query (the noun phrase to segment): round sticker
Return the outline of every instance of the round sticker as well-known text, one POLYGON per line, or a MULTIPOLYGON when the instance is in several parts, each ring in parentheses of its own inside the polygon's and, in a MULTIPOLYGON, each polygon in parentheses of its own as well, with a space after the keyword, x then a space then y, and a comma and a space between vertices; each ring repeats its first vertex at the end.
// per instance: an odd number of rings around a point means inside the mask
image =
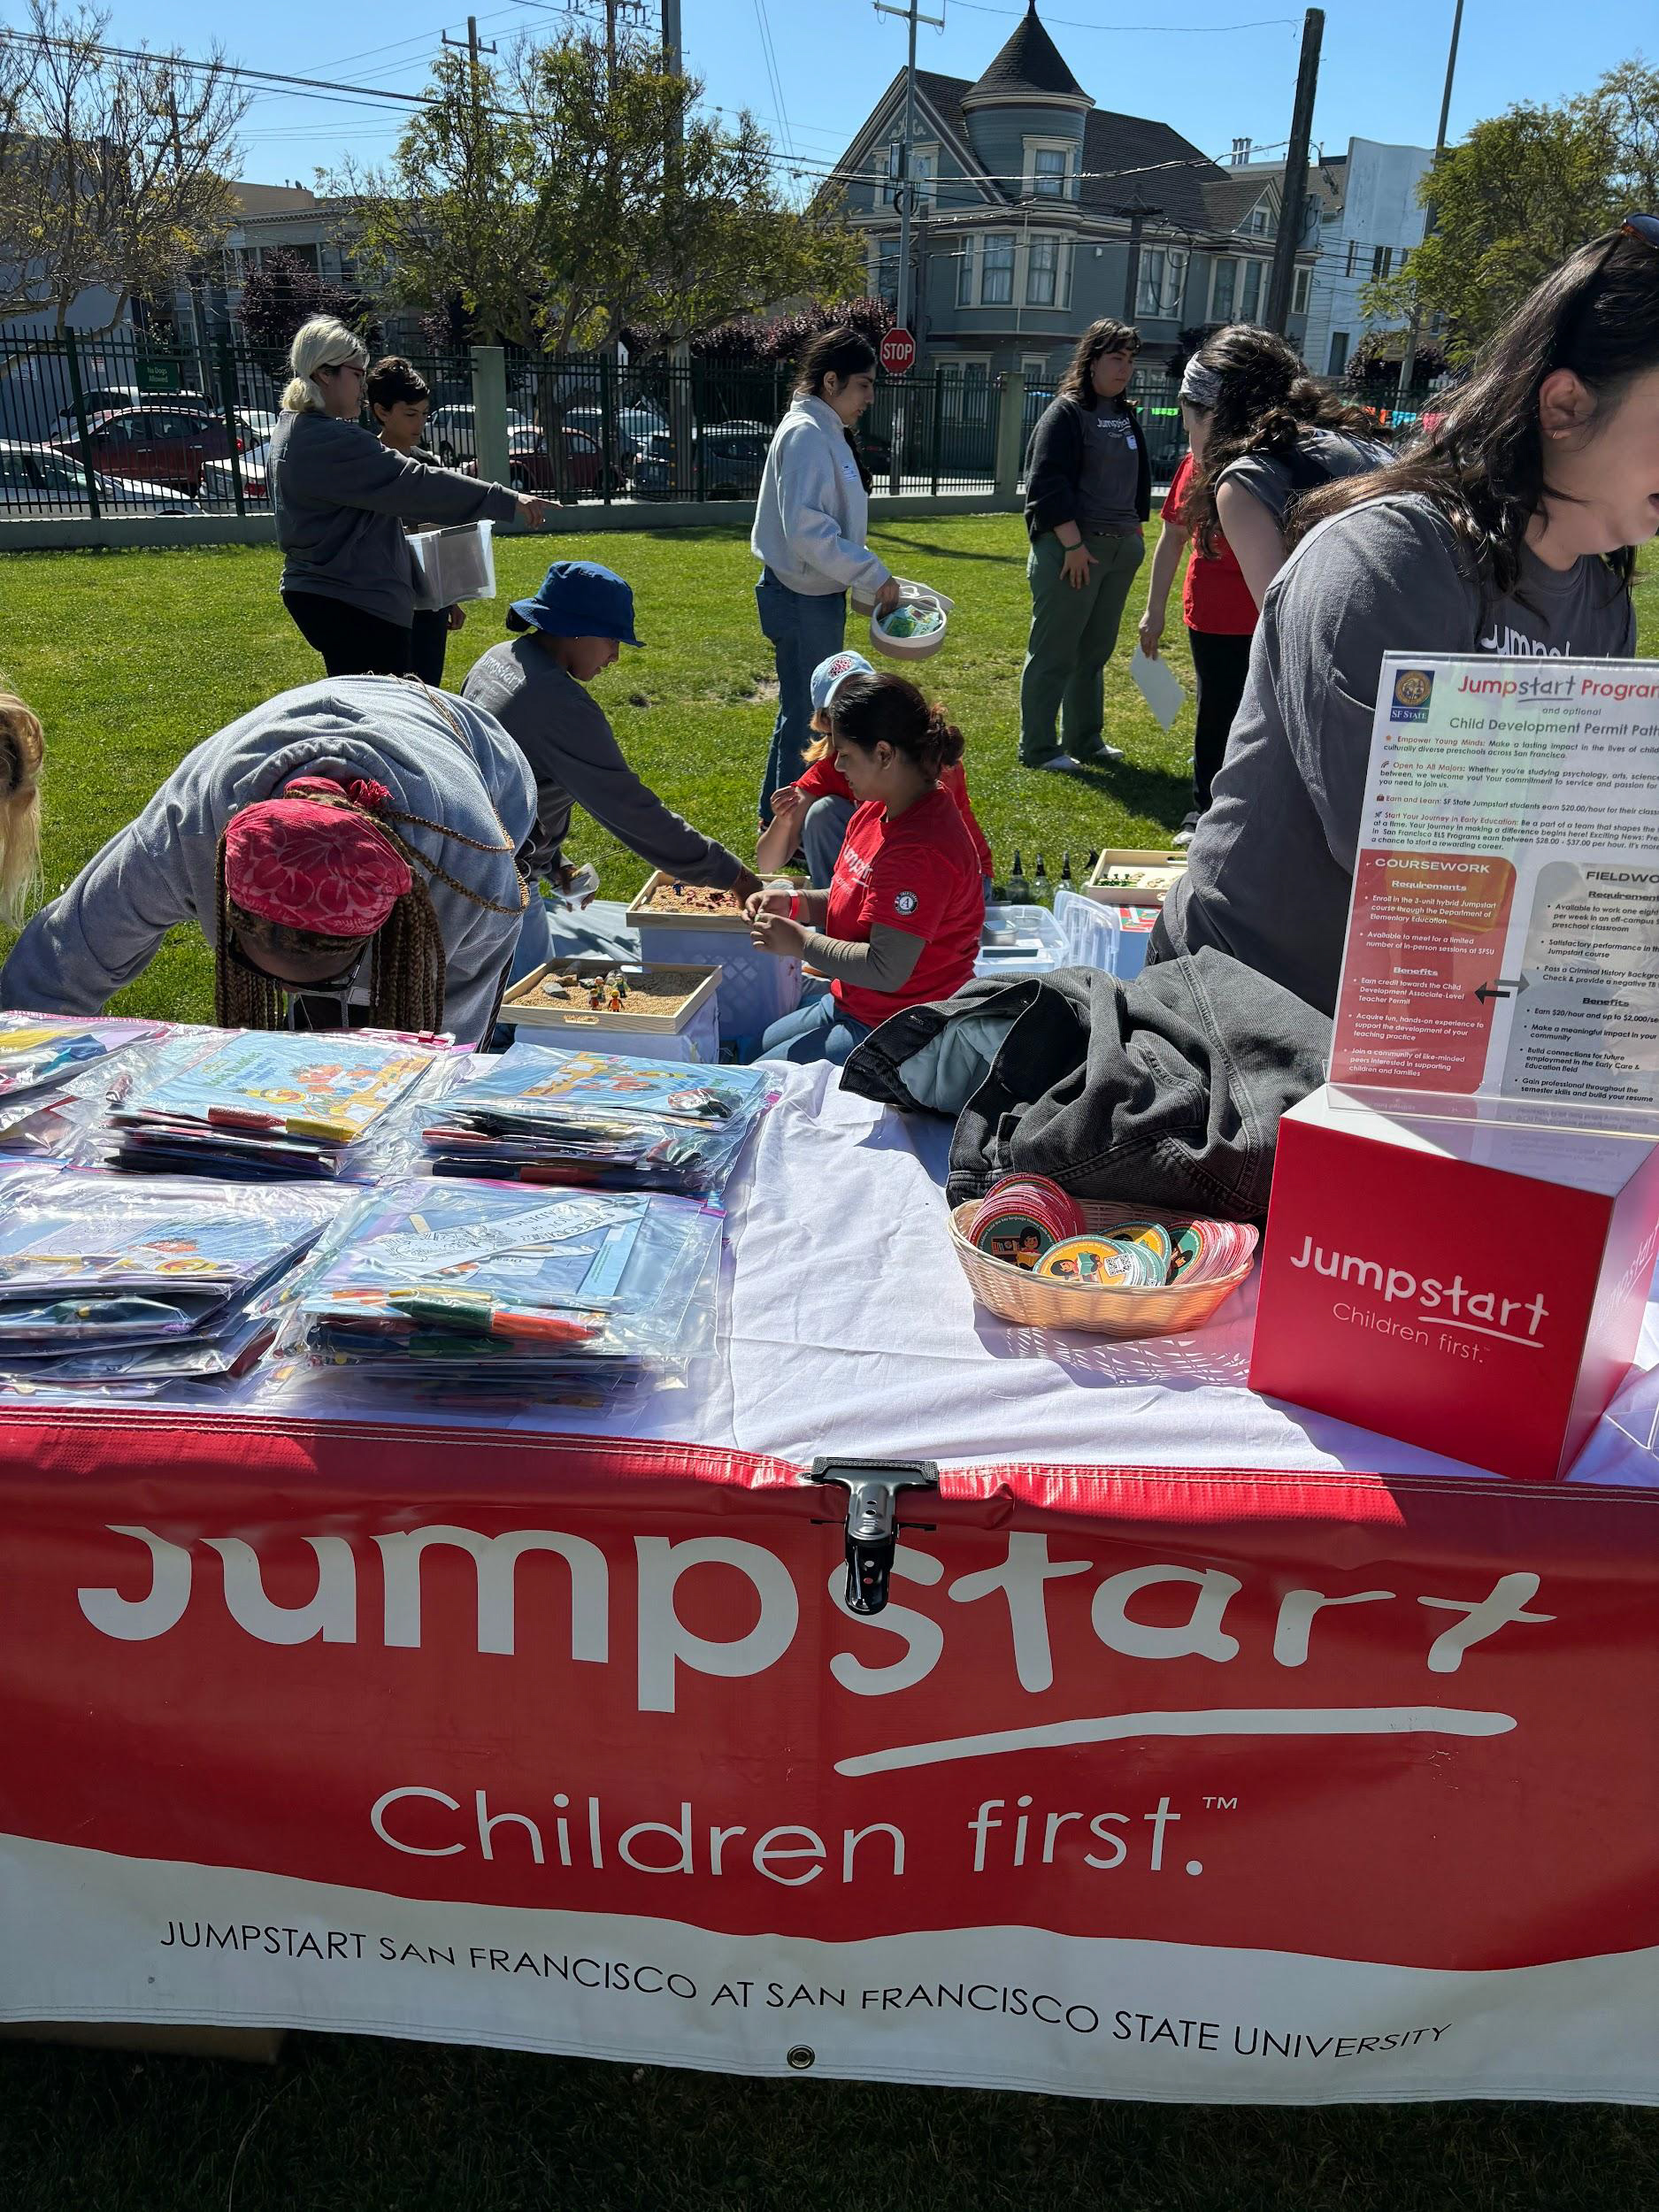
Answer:
POLYGON ((1036 1272, 1041 1279, 1079 1285, 1110 1287, 1133 1286, 1138 1270, 1130 1253, 1097 1236, 1079 1236, 1053 1244, 1037 1263, 1036 1272))

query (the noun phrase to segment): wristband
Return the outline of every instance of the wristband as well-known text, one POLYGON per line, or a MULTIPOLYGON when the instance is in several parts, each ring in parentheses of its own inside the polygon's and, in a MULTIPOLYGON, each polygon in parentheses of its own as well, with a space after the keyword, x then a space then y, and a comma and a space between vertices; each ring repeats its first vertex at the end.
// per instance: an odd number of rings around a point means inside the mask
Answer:
POLYGON ((791 891, 787 917, 792 921, 799 920, 799 894, 791 891))

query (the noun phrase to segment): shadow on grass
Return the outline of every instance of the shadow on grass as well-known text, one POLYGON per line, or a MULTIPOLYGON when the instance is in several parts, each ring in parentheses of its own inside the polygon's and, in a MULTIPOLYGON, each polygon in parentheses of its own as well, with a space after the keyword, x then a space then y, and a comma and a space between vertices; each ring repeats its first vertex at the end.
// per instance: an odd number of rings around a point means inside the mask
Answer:
MULTIPOLYGON (((979 551, 909 536, 889 526, 884 528, 877 517, 874 526, 884 542, 954 562, 975 562, 1007 565, 1017 563, 1023 568, 1028 550, 1022 525, 1007 551, 979 551)), ((1011 526, 1019 524, 1019 517, 1011 515, 1007 518, 1011 526)))

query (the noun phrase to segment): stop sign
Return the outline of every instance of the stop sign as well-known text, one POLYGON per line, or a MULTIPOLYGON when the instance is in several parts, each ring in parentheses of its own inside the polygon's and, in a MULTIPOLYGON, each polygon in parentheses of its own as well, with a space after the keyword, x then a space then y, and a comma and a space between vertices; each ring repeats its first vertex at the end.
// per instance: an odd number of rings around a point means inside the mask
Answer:
POLYGON ((901 375, 909 371, 915 362, 917 352, 916 340, 910 331, 901 326, 888 330, 881 340, 879 357, 881 367, 889 374, 901 375))

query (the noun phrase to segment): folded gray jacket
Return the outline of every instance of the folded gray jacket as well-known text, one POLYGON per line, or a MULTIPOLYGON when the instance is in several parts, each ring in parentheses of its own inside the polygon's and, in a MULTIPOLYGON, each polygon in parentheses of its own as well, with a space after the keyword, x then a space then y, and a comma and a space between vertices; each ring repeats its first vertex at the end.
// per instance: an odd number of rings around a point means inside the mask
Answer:
POLYGON ((1011 981, 973 980, 949 1001, 914 1006, 882 1023, 847 1059, 842 1087, 897 1107, 956 1116, 947 1191, 953 1206, 979 1196, 998 1176, 1015 1171, 1047 1176, 1079 1197, 1120 1201, 1227 1218, 1264 1218, 1280 1115, 1324 1080, 1331 1034, 1327 1018, 1269 979, 1210 948, 1164 963, 1126 985, 1094 969, 1070 969, 1011 981))

